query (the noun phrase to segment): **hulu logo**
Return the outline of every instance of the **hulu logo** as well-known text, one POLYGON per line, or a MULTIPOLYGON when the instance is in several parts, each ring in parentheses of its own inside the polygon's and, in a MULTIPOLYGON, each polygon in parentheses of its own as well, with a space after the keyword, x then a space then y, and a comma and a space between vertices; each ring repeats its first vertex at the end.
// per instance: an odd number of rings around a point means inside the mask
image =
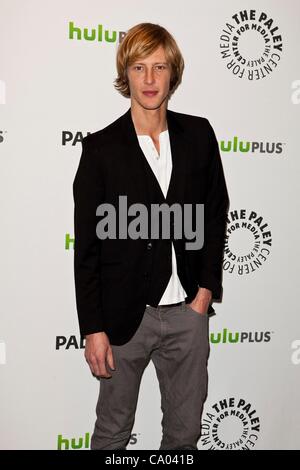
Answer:
POLYGON ((74 248, 75 239, 71 237, 69 233, 68 232, 65 236, 65 248, 66 250, 70 250, 71 248, 75 249, 74 248))
POLYGON ((70 440, 65 438, 64 439, 62 435, 58 435, 57 445, 57 449, 60 450, 67 450, 74 449, 72 450, 83 449, 89 449, 90 447, 90 434, 86 433, 84 437, 81 437, 77 439, 75 438, 71 438, 70 440))
POLYGON ((75 26, 73 22, 69 22, 69 39, 74 40, 79 40, 94 41, 112 43, 121 42, 126 34, 125 32, 110 31, 106 29, 103 29, 103 24, 98 24, 96 28, 82 28, 75 26))
POLYGON ((250 142, 248 142, 238 141, 238 137, 236 135, 233 140, 234 141, 227 141, 227 144, 223 141, 221 141, 220 146, 221 150, 225 152, 231 152, 229 151, 238 152, 236 151, 243 152, 249 152, 250 148, 250 142))
POLYGON ((215 343, 214 344, 222 342, 223 343, 229 342, 230 343, 237 343, 239 340, 239 334, 238 332, 234 334, 230 332, 229 335, 227 328, 224 328, 222 333, 217 333, 216 335, 213 333, 211 333, 210 338, 211 343, 215 343))

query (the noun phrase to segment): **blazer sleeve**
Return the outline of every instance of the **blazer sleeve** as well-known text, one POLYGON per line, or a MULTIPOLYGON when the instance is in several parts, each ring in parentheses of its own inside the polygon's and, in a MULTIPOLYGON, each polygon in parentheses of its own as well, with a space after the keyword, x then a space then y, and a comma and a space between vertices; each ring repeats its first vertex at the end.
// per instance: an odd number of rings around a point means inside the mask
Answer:
POLYGON ((199 287, 204 287, 212 291, 212 298, 217 300, 221 298, 222 292, 223 255, 226 230, 227 215, 229 203, 229 199, 217 140, 213 128, 206 118, 208 137, 208 149, 209 154, 207 192, 204 207, 204 243, 202 248, 199 252, 199 274, 198 283, 199 287))
POLYGON ((82 151, 78 167, 73 184, 74 212, 74 233, 75 237, 74 256, 74 274, 77 312, 81 336, 97 332, 103 331, 103 320, 101 316, 101 293, 99 263, 100 259, 100 245, 101 241, 96 234, 96 209, 103 199, 104 191, 99 164, 99 155, 95 146, 88 136, 83 138, 82 143, 82 151))

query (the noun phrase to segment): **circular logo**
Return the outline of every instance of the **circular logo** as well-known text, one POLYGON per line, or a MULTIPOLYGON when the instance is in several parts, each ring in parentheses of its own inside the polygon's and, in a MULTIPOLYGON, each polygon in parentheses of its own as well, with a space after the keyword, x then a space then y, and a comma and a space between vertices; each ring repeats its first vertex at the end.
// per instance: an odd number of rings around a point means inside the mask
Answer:
POLYGON ((265 263, 271 252, 272 242, 272 235, 268 225, 265 221, 263 217, 253 210, 247 211, 245 208, 240 210, 233 210, 229 212, 228 217, 227 233, 226 233, 224 250, 223 269, 232 274, 243 275, 253 273, 265 263))
POLYGON ((225 24, 220 37, 220 50, 221 56, 225 63, 227 68, 234 76, 252 81, 264 78, 274 71, 277 67, 281 59, 283 45, 282 38, 279 29, 274 20, 264 12, 253 10, 243 10, 231 16, 231 20, 225 24))
POLYGON ((201 428, 201 435, 200 442, 203 449, 210 450, 251 450, 256 444, 259 436, 260 428, 260 420, 252 404, 241 398, 232 397, 221 400, 212 406, 210 411, 205 413, 202 419, 201 428))

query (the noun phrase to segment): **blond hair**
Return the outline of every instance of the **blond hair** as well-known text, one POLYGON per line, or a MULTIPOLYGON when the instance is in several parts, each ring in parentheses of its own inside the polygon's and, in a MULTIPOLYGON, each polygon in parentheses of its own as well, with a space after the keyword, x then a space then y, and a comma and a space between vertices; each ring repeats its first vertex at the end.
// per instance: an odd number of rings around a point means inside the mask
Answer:
POLYGON ((122 41, 119 45, 116 58, 116 66, 118 75, 114 82, 114 87, 125 97, 130 97, 129 83, 127 73, 127 67, 134 63, 139 59, 142 59, 150 55, 161 45, 164 49, 167 61, 171 66, 171 72, 169 98, 181 82, 184 66, 184 60, 176 42, 172 35, 163 27, 157 24, 149 23, 141 23, 130 28, 122 41))

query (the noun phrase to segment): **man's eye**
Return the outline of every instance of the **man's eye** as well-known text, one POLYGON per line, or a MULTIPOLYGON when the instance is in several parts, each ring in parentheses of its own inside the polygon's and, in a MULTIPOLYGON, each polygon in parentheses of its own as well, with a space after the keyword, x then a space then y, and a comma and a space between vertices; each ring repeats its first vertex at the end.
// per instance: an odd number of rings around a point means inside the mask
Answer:
MULTIPOLYGON (((161 70, 167 69, 166 68, 166 66, 164 65, 158 65, 157 64, 156 69, 161 70)), ((138 66, 134 66, 134 69, 140 71, 144 68, 140 65, 136 65, 138 66)))

